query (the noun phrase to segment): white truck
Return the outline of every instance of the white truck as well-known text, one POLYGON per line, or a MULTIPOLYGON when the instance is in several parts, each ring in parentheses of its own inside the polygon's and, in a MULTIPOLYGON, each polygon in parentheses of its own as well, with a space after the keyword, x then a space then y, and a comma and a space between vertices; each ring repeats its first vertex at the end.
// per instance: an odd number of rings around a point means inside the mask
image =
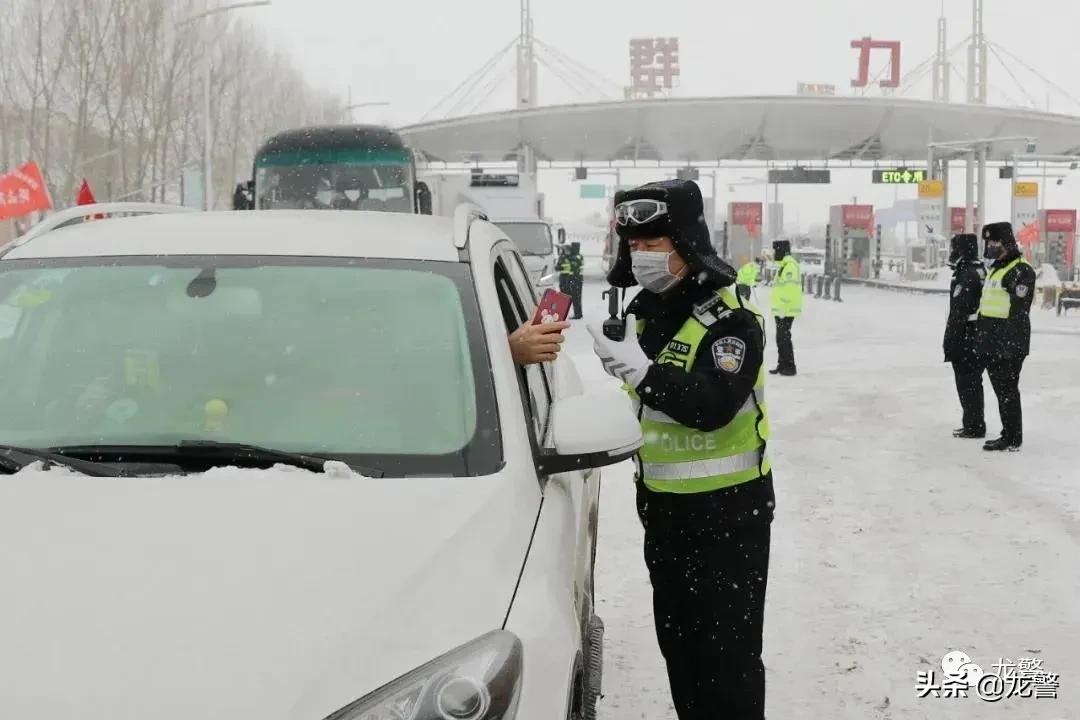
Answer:
POLYGON ((418 173, 432 192, 432 215, 452 216, 456 207, 463 203, 471 203, 483 209, 490 220, 500 228, 517 246, 531 280, 536 287, 549 287, 557 276, 558 246, 565 244, 565 230, 560 226, 544 218, 544 196, 537 191, 535 181, 527 175, 507 174, 490 174, 474 170, 470 173, 418 173))

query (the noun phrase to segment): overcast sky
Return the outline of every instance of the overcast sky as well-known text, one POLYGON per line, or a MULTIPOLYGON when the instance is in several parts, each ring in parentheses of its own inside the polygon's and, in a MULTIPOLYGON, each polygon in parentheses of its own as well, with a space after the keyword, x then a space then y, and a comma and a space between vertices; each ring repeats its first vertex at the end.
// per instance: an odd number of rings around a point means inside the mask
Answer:
MULTIPOLYGON (((840 94, 850 94, 858 56, 849 41, 864 36, 903 42, 902 73, 906 73, 933 54, 941 0, 763 0, 736 2, 720 0, 533 0, 535 36, 620 86, 628 82, 628 39, 637 36, 678 36, 681 48, 681 87, 675 92, 682 96, 793 94, 798 81, 835 84, 840 94)), ((273 6, 246 11, 273 39, 290 49, 312 82, 346 97, 351 85, 353 102, 378 101, 391 103, 389 107, 355 110, 355 121, 405 124, 417 121, 468 76, 518 35, 519 0, 406 0, 375 2, 368 0, 273 0, 273 6)), ((1080 22, 1079 0, 985 0, 987 36, 1080 98, 1080 49, 1075 38, 1080 22)), ((991 100, 996 104, 1026 103, 1025 89, 1043 109, 1080 115, 1080 107, 1014 62, 1015 79, 991 56, 991 100)), ((891 205, 894 191, 862 187, 854 177, 846 185, 840 178, 823 201, 820 188, 791 190, 789 215, 816 215, 821 202, 843 202, 860 190, 867 201, 891 205)), ((581 215, 594 205, 572 202, 573 189, 558 176, 541 180, 555 211, 581 215)), ((945 0, 950 47, 971 33, 971 0, 945 0)), ((589 99, 571 89, 546 69, 541 67, 540 102, 546 104, 589 99)), ((513 100, 512 56, 505 59, 505 80, 476 111, 510 108, 513 100)), ((1080 197, 1080 172, 1072 187, 1050 188, 1048 204, 1075 208, 1080 197)), ((1007 213, 1008 196, 994 189, 990 201, 991 214, 1007 213)), ((904 96, 929 99, 928 79, 904 96)), ((963 100, 963 82, 953 75, 953 100, 963 100)), ((958 72, 966 73, 966 51, 953 55, 958 72)), ((874 73, 887 61, 884 53, 871 61, 874 73)), ((759 191, 745 187, 745 199, 759 199, 759 191)))

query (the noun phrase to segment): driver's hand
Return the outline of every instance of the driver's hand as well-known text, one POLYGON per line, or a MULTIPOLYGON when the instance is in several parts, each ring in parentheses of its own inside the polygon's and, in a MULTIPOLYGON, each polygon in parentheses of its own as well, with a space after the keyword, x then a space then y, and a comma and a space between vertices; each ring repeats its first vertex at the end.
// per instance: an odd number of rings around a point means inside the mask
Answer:
POLYGON ((558 322, 533 325, 530 321, 517 329, 509 337, 510 346, 513 358, 516 364, 522 366, 555 360, 565 339, 563 332, 570 327, 570 322, 558 322))

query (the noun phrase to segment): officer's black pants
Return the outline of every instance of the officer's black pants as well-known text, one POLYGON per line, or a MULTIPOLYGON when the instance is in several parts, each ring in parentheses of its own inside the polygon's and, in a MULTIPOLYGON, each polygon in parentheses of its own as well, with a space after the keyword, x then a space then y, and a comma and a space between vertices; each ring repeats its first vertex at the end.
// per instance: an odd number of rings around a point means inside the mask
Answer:
MULTIPOLYGON (((762 506, 757 516, 749 509, 739 518, 707 498, 725 493, 742 503, 752 494, 762 496, 761 489, 752 491, 744 485, 732 496, 733 488, 700 495, 680 495, 650 492, 638 483, 638 506, 645 529, 645 558, 653 588, 654 616, 658 643, 667 666, 673 701, 680 720, 764 720, 765 676, 761 656, 765 598, 768 573, 772 508, 762 506)), ((771 477, 758 482, 771 493, 771 477)))
POLYGON ((778 370, 796 372, 796 368, 792 338, 792 328, 795 318, 791 317, 785 318, 775 317, 778 357, 778 370))
POLYGON ((738 295, 745 300, 749 300, 751 296, 751 288, 749 285, 739 283, 736 287, 738 295))
POLYGON ((1018 386, 1024 358, 994 359, 989 360, 987 371, 993 388, 998 400, 999 412, 1002 425, 1002 438, 1019 444, 1023 442, 1021 396, 1018 386))
POLYGON ((986 430, 984 415, 984 395, 982 379, 983 369, 977 362, 952 362, 958 396, 962 411, 962 426, 965 430, 982 433, 986 430))
POLYGON ((560 276, 560 291, 570 296, 572 300, 573 318, 578 319, 583 318, 582 300, 583 278, 575 276, 560 276))

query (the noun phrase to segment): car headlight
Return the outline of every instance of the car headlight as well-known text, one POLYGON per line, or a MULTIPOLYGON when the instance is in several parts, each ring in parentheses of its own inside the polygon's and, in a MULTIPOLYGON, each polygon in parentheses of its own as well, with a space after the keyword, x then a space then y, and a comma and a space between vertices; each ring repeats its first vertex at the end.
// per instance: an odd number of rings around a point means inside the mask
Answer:
POLYGON ((522 644, 512 632, 499 630, 488 634, 434 660, 330 715, 324 720, 512 720, 516 712, 520 689, 522 662, 522 644))

